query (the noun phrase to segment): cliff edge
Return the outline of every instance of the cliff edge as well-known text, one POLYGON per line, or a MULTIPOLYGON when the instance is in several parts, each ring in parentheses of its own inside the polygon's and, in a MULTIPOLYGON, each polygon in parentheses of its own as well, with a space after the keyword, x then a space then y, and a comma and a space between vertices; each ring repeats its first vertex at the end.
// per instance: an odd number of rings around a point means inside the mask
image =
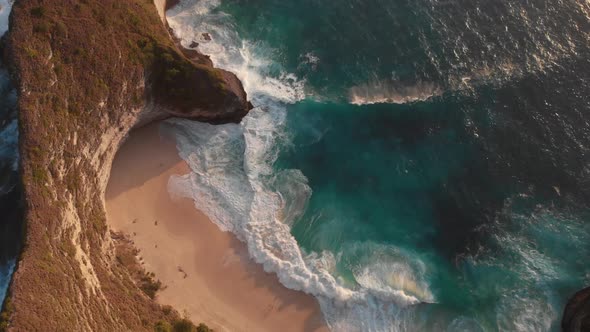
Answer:
POLYGON ((157 119, 176 116, 217 123, 240 121, 250 107, 240 82, 232 73, 213 68, 208 58, 195 52, 185 52, 178 49, 158 15, 156 7, 150 0, 17 0, 13 7, 10 20, 10 30, 4 39, 4 56, 18 93, 21 169, 22 185, 26 203, 24 222, 26 238, 10 288, 1 327, 16 331, 94 331, 153 330, 157 321, 176 318, 176 313, 155 303, 140 290, 119 248, 118 237, 112 235, 106 224, 104 194, 114 155, 130 129, 157 119))

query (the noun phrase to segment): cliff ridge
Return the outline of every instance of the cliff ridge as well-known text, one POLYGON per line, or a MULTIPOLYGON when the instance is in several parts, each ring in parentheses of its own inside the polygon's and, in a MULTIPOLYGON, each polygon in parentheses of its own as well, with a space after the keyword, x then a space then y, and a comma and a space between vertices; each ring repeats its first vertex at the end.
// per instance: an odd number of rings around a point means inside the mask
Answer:
POLYGON ((119 249, 117 236, 113 237, 106 223, 104 195, 112 161, 117 150, 131 129, 157 119, 176 116, 218 123, 239 121, 251 108, 240 82, 233 74, 214 68, 205 56, 193 53, 191 60, 175 45, 152 0, 20 0, 15 2, 10 19, 10 29, 4 39, 4 57, 18 93, 20 170, 25 201, 24 224, 26 237, 12 283, 3 327, 16 331, 88 331, 153 330, 157 321, 177 318, 176 313, 153 302, 137 285, 119 249))

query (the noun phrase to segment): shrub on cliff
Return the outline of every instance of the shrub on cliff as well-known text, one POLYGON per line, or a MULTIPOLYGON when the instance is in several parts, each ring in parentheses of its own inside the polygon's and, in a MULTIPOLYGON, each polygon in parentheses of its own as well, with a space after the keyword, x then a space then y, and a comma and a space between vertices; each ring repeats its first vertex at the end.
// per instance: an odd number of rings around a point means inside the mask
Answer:
POLYGON ((159 280, 155 280, 154 277, 153 273, 147 273, 141 278, 140 283, 140 289, 147 295, 152 299, 154 299, 157 292, 161 287, 162 285, 160 281, 159 280))
POLYGON ((10 316, 12 313, 13 307, 12 309, 12 304, 9 297, 8 296, 5 300, 3 309, 1 313, 0 314, 0 332, 8 331, 8 327, 10 316))
POLYGON ((193 332, 197 331, 197 328, 190 320, 186 319, 180 319, 173 322, 173 332, 193 332))
POLYGON ((36 18, 40 18, 44 16, 46 11, 44 7, 39 6, 31 9, 30 12, 31 16, 35 17, 36 18))
POLYGON ((211 329, 206 325, 202 323, 197 326, 197 332, 213 332, 213 330, 211 329))
POLYGON ((160 321, 155 325, 154 330, 156 332, 213 332, 213 329, 211 329, 206 325, 202 323, 196 326, 189 320, 185 318, 186 319, 177 319, 172 322, 172 324, 166 321, 160 321))
POLYGON ((158 322, 157 322, 154 328, 154 331, 157 332, 172 332, 172 327, 170 323, 165 321, 160 321, 158 322))

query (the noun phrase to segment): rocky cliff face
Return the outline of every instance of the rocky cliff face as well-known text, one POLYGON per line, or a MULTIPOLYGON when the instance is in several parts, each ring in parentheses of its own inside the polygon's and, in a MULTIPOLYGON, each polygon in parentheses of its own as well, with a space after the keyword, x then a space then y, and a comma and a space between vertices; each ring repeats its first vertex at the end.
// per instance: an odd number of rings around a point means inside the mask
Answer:
POLYGON ((57 330, 78 331, 93 330, 97 331, 152 330, 156 321, 169 319, 173 313, 162 309, 138 289, 117 250, 105 220, 104 194, 114 154, 130 130, 135 126, 172 115, 214 122, 239 121, 250 108, 239 80, 230 73, 213 68, 207 58, 190 52, 191 60, 176 47, 158 16, 155 5, 150 0, 16 0, 11 16, 10 31, 4 41, 4 54, 18 92, 18 98, 22 184, 26 202, 24 222, 26 237, 21 257, 10 288, 10 310, 4 313, 9 329, 16 331, 57 330))

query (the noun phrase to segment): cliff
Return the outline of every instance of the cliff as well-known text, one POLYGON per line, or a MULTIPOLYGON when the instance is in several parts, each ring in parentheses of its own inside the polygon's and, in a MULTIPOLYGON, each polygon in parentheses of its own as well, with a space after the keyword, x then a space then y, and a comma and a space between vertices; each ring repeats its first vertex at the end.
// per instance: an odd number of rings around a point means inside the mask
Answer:
POLYGON ((232 73, 213 68, 208 58, 197 53, 179 50, 161 21, 151 0, 17 0, 11 13, 10 30, 4 40, 4 56, 18 93, 18 100, 22 186, 25 200, 24 225, 26 237, 10 290, 10 303, 6 307, 4 327, 16 331, 127 331, 153 330, 157 321, 174 319, 177 313, 156 304, 137 286, 132 269, 120 244, 107 227, 105 217, 104 194, 114 154, 131 128, 172 115, 213 122, 238 122, 250 108, 240 82, 232 73))

